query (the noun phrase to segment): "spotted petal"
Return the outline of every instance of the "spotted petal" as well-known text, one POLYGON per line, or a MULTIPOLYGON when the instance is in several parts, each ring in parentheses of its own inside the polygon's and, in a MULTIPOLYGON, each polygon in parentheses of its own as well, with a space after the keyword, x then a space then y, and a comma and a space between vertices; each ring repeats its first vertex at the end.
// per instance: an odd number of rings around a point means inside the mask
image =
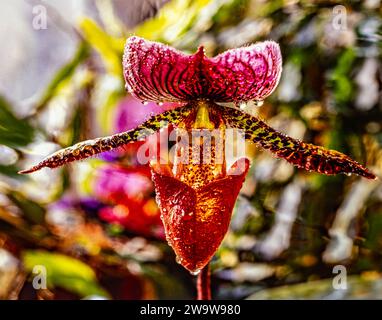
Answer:
POLYGON ((239 101, 262 100, 271 94, 278 84, 281 74, 281 69, 282 60, 279 45, 272 41, 265 41, 241 48, 229 50, 211 59, 205 59, 203 67, 204 75, 208 78, 208 83, 206 95, 214 101, 223 102, 239 101))
POLYGON ((127 40, 123 59, 124 75, 126 81, 127 89, 137 98, 144 101, 189 101, 201 96, 204 90, 199 80, 201 72, 201 65, 204 58, 204 54, 202 49, 193 55, 186 55, 168 46, 158 43, 149 41, 136 37, 132 37, 127 40))
POLYGON ((314 171, 328 175, 341 173, 350 174, 355 174, 370 179, 376 179, 375 175, 365 167, 344 154, 334 150, 329 150, 322 147, 307 143, 298 140, 287 136, 277 131, 270 127, 264 122, 240 110, 220 106, 216 106, 228 125, 234 128, 240 129, 245 132, 245 138, 272 152, 277 157, 282 158, 296 166, 310 171, 314 171))
POLYGON ((260 100, 265 98, 271 94, 277 85, 281 74, 281 55, 279 47, 275 42, 268 41, 237 49, 227 51, 213 58, 207 58, 202 47, 194 55, 187 55, 160 43, 152 42, 136 37, 132 37, 127 40, 123 62, 125 78, 128 90, 138 99, 152 101, 174 101, 183 102, 203 98, 221 102, 260 100))
POLYGON ((123 147, 132 142, 143 140, 156 132, 162 128, 167 127, 170 123, 176 125, 189 116, 193 110, 190 106, 184 106, 173 110, 169 110, 153 116, 134 129, 110 136, 80 142, 74 145, 58 151, 49 156, 36 165, 28 169, 18 172, 24 174, 35 172, 45 167, 56 168, 68 163, 88 158, 104 152, 110 151, 119 147, 123 147))

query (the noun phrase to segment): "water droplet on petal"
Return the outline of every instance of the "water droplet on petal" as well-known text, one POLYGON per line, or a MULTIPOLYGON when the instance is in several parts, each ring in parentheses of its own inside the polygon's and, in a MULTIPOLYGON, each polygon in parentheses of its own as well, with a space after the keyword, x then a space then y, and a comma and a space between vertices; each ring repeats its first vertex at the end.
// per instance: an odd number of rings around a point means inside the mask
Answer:
POLYGON ((194 276, 198 275, 199 274, 201 270, 199 269, 194 270, 196 271, 190 271, 190 274, 194 276))
POLYGON ((133 92, 133 90, 128 83, 127 85, 126 83, 125 88, 129 93, 133 92))
POLYGON ((246 102, 241 102, 239 103, 239 107, 241 110, 245 110, 247 106, 246 102))
POLYGON ((159 102, 158 105, 159 106, 163 106, 163 102, 159 102))
POLYGON ((140 102, 144 105, 148 105, 148 101, 142 101, 140 102))

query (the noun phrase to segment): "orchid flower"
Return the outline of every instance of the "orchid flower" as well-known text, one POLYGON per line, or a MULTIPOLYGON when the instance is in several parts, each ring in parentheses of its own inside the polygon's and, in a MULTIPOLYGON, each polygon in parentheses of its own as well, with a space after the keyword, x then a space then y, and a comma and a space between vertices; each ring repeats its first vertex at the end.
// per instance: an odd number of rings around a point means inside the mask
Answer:
MULTIPOLYGON (((282 60, 279 45, 272 41, 261 42, 248 46, 224 52, 213 58, 206 58, 203 47, 199 48, 195 54, 187 55, 168 46, 133 36, 127 40, 123 60, 124 74, 127 90, 136 98, 143 102, 152 101, 159 103, 168 102, 178 102, 179 107, 154 116, 132 130, 110 136, 82 142, 57 152, 43 160, 35 166, 20 173, 29 173, 45 167, 53 168, 123 146, 131 142, 143 139, 170 124, 187 132, 195 130, 236 128, 243 131, 246 139, 273 153, 277 157, 282 158, 300 168, 329 175, 341 173, 359 175, 369 179, 376 179, 375 175, 360 164, 340 152, 309 144, 287 136, 275 130, 262 121, 237 107, 222 106, 217 103, 234 102, 234 106, 250 101, 262 101, 274 91, 280 79, 282 67, 282 60)), ((168 241, 177 255, 179 262, 192 273, 196 273, 208 264, 226 234, 235 202, 249 166, 249 160, 244 161, 244 169, 238 174, 232 174, 238 166, 238 161, 228 168, 224 159, 222 165, 213 160, 219 146, 216 141, 212 151, 212 162, 208 164, 199 164, 191 161, 187 164, 174 162, 172 166, 152 163, 151 168, 159 205, 168 241)), ((192 152, 191 147, 185 151, 189 156, 192 152)))

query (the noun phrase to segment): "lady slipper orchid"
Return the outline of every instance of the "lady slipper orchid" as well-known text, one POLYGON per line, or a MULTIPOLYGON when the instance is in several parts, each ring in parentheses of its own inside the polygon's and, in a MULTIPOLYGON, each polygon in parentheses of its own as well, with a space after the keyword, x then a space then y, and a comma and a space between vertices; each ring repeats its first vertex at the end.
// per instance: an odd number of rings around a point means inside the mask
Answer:
POLYGON ((228 228, 233 207, 249 166, 249 161, 240 159, 229 168, 225 159, 224 132, 231 127, 244 131, 245 138, 272 152, 276 156, 304 169, 330 175, 339 173, 356 174, 373 180, 376 176, 363 166, 342 153, 296 140, 276 131, 264 122, 238 108, 219 105, 218 102, 233 102, 237 105, 251 100, 262 101, 273 92, 280 79, 282 59, 278 44, 272 41, 267 41, 236 49, 229 50, 213 58, 206 57, 201 46, 194 55, 186 55, 168 46, 136 37, 132 37, 127 40, 123 61, 124 73, 127 89, 133 96, 142 101, 169 102, 179 102, 179 107, 154 116, 132 130, 110 136, 82 142, 57 152, 30 169, 21 172, 29 173, 45 167, 54 168, 73 161, 83 159, 142 139, 171 124, 180 130, 189 138, 197 132, 219 130, 220 136, 212 140, 209 156, 203 153, 204 141, 210 139, 205 136, 196 142, 200 154, 199 161, 195 161, 195 144, 190 146, 177 142, 175 155, 187 160, 182 162, 177 157, 172 165, 165 165, 155 162, 151 164, 152 175, 168 241, 176 253, 180 263, 191 272, 196 273, 207 264, 218 248, 228 228), (208 164, 200 159, 204 157, 210 157, 208 164), (222 155, 217 162, 218 154, 222 155))

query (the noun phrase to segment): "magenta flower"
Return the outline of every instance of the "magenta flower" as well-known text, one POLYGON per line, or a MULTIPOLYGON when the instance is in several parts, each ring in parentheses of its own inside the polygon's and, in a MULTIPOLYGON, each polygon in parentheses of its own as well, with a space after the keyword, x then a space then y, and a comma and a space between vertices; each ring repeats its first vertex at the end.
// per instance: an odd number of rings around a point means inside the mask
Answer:
POLYGON ((174 103, 166 103, 159 105, 157 103, 151 102, 147 103, 143 108, 139 101, 129 96, 121 100, 117 106, 114 120, 116 133, 134 129, 152 116, 162 113, 168 110, 174 109, 178 106, 174 103))
POLYGON ((248 161, 239 175, 230 175, 238 163, 229 168, 224 157, 222 162, 217 161, 217 150, 224 147, 224 133, 227 128, 236 128, 245 132, 245 138, 272 152, 276 156, 284 159, 301 168, 326 174, 353 173, 373 180, 376 176, 360 164, 340 152, 329 150, 288 137, 270 127, 264 122, 238 108, 219 105, 215 102, 234 102, 238 103, 253 100, 261 101, 271 94, 277 85, 281 74, 281 56, 279 46, 275 42, 269 41, 227 51, 213 58, 206 57, 202 46, 194 55, 186 55, 168 46, 136 37, 132 37, 127 40, 123 62, 127 90, 135 97, 142 101, 167 102, 178 102, 180 107, 155 115, 132 130, 107 137, 83 142, 55 153, 24 173, 32 172, 44 167, 54 168, 69 162, 86 158, 95 154, 110 150, 144 138, 171 124, 186 131, 190 137, 195 130, 209 129, 218 129, 222 131, 223 143, 214 140, 210 154, 211 160, 208 164, 194 162, 192 156, 194 147, 177 144, 177 153, 185 153, 188 163, 176 162, 172 165, 152 164, 152 171, 157 197, 169 243, 177 253, 180 263, 193 273, 200 270, 208 263, 220 244, 227 230, 233 206, 248 168, 248 161))
POLYGON ((148 167, 141 166, 128 168, 117 165, 108 165, 100 167, 95 176, 94 189, 96 197, 106 203, 112 206, 106 206, 99 211, 100 218, 110 223, 116 223, 135 233, 147 236, 154 236, 160 239, 164 239, 164 235, 163 226, 160 219, 159 211, 152 196, 154 187, 150 177, 150 171, 148 167))
MULTIPOLYGON (((118 133, 134 129, 135 128, 150 118, 151 116, 156 115, 168 110, 178 107, 178 103, 166 103, 158 105, 157 103, 153 102, 146 103, 144 108, 142 108, 141 102, 130 96, 121 99, 116 107, 113 122, 114 133, 118 133)), ((123 148, 103 153, 101 158, 106 161, 113 162, 127 155, 134 165, 137 162, 135 156, 137 151, 143 142, 136 142, 138 143, 131 144, 123 148)), ((152 149, 157 140, 156 136, 149 137, 153 142, 152 149)))
POLYGON ((127 203, 130 201, 139 201, 151 194, 153 190, 153 185, 144 167, 138 168, 127 168, 115 165, 107 165, 109 166, 101 167, 97 172, 94 190, 97 196, 105 200, 109 200, 110 199, 118 203, 127 203))

